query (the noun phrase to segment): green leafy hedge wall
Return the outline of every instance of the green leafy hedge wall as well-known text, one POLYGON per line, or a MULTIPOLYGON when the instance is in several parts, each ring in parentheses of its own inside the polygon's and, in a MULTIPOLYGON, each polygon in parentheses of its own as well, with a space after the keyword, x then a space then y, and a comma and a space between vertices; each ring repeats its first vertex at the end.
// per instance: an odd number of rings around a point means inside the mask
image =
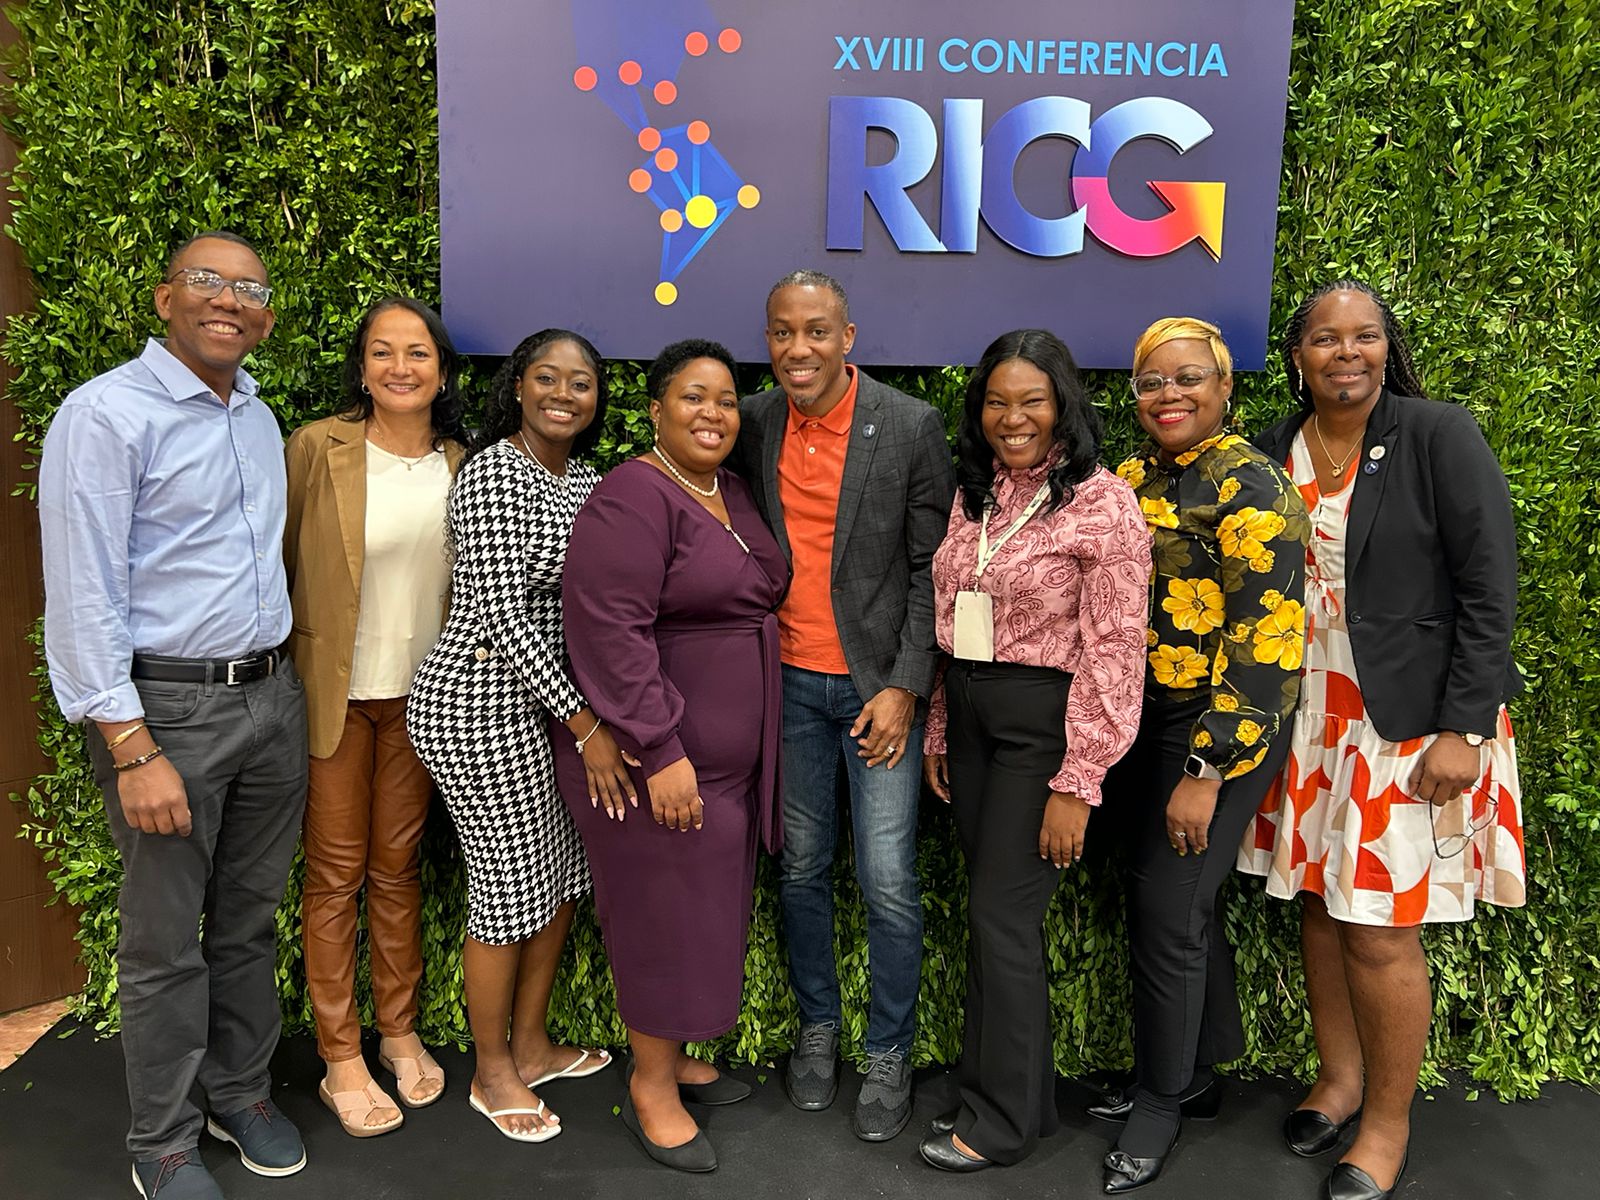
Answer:
MULTIPOLYGON (((1522 579, 1517 655, 1533 686, 1516 708, 1526 795, 1531 904, 1523 911, 1486 910, 1472 925, 1428 930, 1437 996, 1428 1072, 1457 1066, 1506 1095, 1531 1094, 1547 1078, 1600 1079, 1600 737, 1600 519, 1597 244, 1600 165, 1595 0, 1309 0, 1296 17, 1273 308, 1276 326, 1310 286, 1333 275, 1358 274, 1388 292, 1411 331, 1430 392, 1472 406, 1509 474, 1519 520, 1522 579)), ((230 226, 257 240, 281 289, 277 330, 251 364, 287 426, 329 410, 343 340, 367 302, 394 289, 436 300, 438 245, 433 11, 426 0, 25 0, 7 7, 25 38, 11 65, 10 125, 25 148, 10 225, 35 272, 39 311, 10 323, 4 352, 19 372, 9 393, 34 441, 68 388, 134 353, 154 325, 149 298, 167 247, 199 227, 230 226)), ((75 730, 64 726, 44 694, 42 742, 57 766, 24 799, 62 895, 82 907, 81 945, 90 974, 82 1011, 114 1026, 117 863, 75 730)), ((1130 1058, 1127 970, 1114 872, 1089 863, 1066 878, 1049 919, 1058 1065, 1066 1073, 1130 1058)), ((1229 906, 1250 1036, 1245 1070, 1305 1070, 1312 1054, 1292 906, 1266 900, 1255 881, 1237 881, 1229 906)), ((915 1056, 949 1062, 958 1050, 965 882, 946 813, 931 803, 923 815, 920 866, 926 886, 926 958, 915 1056)), ((426 837, 424 1034, 464 1041, 460 953, 464 916, 462 865, 440 813, 426 837)), ((769 865, 764 863, 750 949, 745 1016, 721 1049, 749 1061, 785 1050, 795 1030, 769 865)), ((595 924, 581 916, 553 1006, 553 1022, 570 1038, 613 1043, 622 1038, 595 924)), ((843 869, 838 939, 848 997, 847 1042, 860 1049, 866 962, 860 899, 843 869)), ((291 1026, 309 1022, 297 937, 298 875, 281 912, 280 986, 291 1026)), ((642 378, 637 364, 618 364, 607 462, 627 453, 638 428, 642 378)), ((1259 428, 1291 405, 1278 367, 1240 382, 1242 423, 1259 428)), ((962 370, 887 372, 893 381, 954 413, 962 370)), ((1090 379, 1111 420, 1113 456, 1133 443, 1125 390, 1109 372, 1090 379)))

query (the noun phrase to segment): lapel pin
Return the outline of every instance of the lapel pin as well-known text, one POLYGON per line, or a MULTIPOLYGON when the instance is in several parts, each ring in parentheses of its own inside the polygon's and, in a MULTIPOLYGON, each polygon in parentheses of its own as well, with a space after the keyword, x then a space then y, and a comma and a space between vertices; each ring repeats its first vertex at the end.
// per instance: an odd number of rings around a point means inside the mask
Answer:
POLYGON ((1379 463, 1375 461, 1368 461, 1364 467, 1364 472, 1369 475, 1377 474, 1379 468, 1379 463))
POLYGON ((876 432, 876 428, 875 424, 869 423, 863 426, 862 432, 864 437, 869 438, 873 437, 876 432))
POLYGON ((1382 444, 1375 445, 1370 449, 1368 457, 1373 460, 1380 460, 1386 455, 1386 449, 1382 444))

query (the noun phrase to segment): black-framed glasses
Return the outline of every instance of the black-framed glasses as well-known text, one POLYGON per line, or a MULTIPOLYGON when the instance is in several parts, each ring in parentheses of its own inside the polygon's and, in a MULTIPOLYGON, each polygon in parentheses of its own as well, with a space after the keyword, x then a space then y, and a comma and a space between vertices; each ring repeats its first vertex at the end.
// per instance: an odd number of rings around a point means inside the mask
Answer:
MULTIPOLYGON (((1441 859, 1447 859, 1461 854, 1478 834, 1495 822, 1498 808, 1498 797, 1491 796, 1487 803, 1487 811, 1481 821, 1474 821, 1469 818, 1466 830, 1459 833, 1449 834, 1441 838, 1438 830, 1437 813, 1433 814, 1432 831, 1436 856, 1441 859)), ((1470 803, 1476 808, 1475 802, 1482 789, 1475 788, 1462 794, 1459 802, 1465 805, 1470 803)))
POLYGON ((209 269, 189 268, 176 271, 166 282, 181 283, 201 297, 209 299, 219 296, 224 289, 231 289, 237 301, 243 308, 262 309, 267 307, 273 292, 272 287, 252 280, 230 280, 209 269))
POLYGON ((1168 384, 1174 385, 1180 393, 1189 393, 1201 387, 1209 377, 1222 374, 1219 367, 1183 367, 1175 376, 1169 377, 1154 371, 1145 372, 1131 377, 1130 384, 1135 396, 1141 398, 1153 397, 1163 391, 1168 384))

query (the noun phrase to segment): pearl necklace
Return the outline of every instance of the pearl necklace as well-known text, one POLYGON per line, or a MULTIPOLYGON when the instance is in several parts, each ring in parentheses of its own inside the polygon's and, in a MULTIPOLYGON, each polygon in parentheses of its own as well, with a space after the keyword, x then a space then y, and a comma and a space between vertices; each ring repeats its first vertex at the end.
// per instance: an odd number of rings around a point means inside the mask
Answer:
POLYGON ((713 498, 718 494, 720 481, 714 474, 712 486, 708 489, 700 487, 690 481, 657 443, 653 446, 653 451, 677 482, 690 491, 705 498, 713 498))
POLYGON ((1344 457, 1343 461, 1336 462, 1320 431, 1320 419, 1314 414, 1312 418, 1313 429, 1319 443, 1330 465, 1333 477, 1337 478, 1341 476, 1361 443, 1359 437, 1344 457))

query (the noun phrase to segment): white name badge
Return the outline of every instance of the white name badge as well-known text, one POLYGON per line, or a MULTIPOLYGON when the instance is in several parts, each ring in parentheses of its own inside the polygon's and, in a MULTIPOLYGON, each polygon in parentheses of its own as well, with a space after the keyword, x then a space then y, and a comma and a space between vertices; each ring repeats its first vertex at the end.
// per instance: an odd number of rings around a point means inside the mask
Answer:
POLYGON ((972 661, 994 662, 993 598, 990 594, 976 591, 959 591, 956 596, 954 620, 953 654, 955 658, 972 661))

